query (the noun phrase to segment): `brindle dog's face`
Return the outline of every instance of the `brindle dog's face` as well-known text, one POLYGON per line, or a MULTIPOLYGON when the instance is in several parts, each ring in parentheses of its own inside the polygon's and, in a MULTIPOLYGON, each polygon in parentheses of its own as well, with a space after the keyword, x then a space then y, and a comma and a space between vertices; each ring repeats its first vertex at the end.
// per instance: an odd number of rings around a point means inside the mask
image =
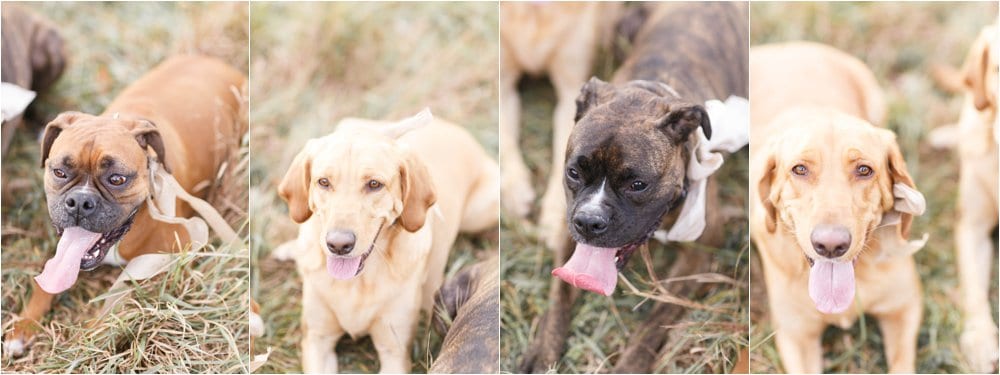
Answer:
POLYGON ((50 216, 54 226, 59 229, 77 226, 92 232, 107 233, 124 224, 133 210, 141 204, 149 194, 148 163, 145 147, 153 142, 162 156, 162 144, 154 126, 146 120, 121 120, 72 112, 59 116, 46 127, 42 150, 42 161, 44 169, 44 182, 50 216))
POLYGON ((690 155, 690 135, 700 125, 708 137, 711 133, 707 114, 703 107, 684 102, 668 88, 656 82, 636 81, 614 86, 594 78, 585 85, 577 102, 577 122, 571 133, 566 155, 565 183, 570 233, 576 241, 599 247, 621 247, 642 240, 657 227, 663 215, 682 201, 686 194, 685 187, 686 169, 690 155))

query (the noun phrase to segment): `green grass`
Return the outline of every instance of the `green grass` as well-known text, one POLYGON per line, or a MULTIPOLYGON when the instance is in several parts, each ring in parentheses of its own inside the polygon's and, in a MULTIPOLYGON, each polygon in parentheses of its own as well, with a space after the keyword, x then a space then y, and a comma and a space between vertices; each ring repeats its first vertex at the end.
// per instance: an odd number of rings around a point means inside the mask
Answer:
MULTIPOLYGON (((748 254, 747 249, 748 232, 746 222, 747 148, 726 157, 726 163, 718 173, 723 205, 727 210, 739 212, 725 224, 728 235, 722 249, 698 247, 713 254, 711 271, 734 279, 737 284, 712 284, 706 296, 695 301, 709 306, 718 311, 690 310, 672 328, 678 338, 667 344, 668 349, 660 354, 653 371, 667 373, 728 371, 735 361, 738 348, 747 346, 749 319, 747 311, 748 254)), ((501 215, 501 372, 515 372, 537 329, 538 320, 548 305, 548 288, 551 278, 552 254, 535 235, 532 225, 501 215)), ((564 373, 587 373, 607 371, 612 367, 631 334, 641 325, 653 304, 623 290, 625 283, 619 283, 619 290, 610 298, 584 292, 572 312, 571 330, 562 360, 553 371, 564 373)), ((522 102, 522 136, 520 142, 527 165, 532 172, 533 186, 541 197, 551 165, 552 113, 556 98, 548 82, 542 79, 526 79, 519 84, 522 102)), ((641 291, 651 291, 653 287, 642 257, 637 254, 627 266, 624 276, 641 291)), ((651 248, 656 269, 661 275, 667 272, 671 250, 679 246, 697 246, 676 244, 664 245, 653 242, 651 248)), ((617 65, 608 53, 601 52, 593 74, 608 81, 617 65)))
MULTIPOLYGON (((66 40, 69 66, 55 87, 35 103, 42 122, 20 130, 3 160, 2 211, 3 226, 2 309, 3 332, 11 331, 14 315, 27 301, 30 278, 36 275, 53 252, 56 238, 48 219, 38 159, 37 128, 63 110, 99 113, 120 90, 166 57, 178 53, 202 53, 219 57, 245 72, 247 68, 247 6, 238 4, 122 3, 20 3, 53 21, 66 40)), ((1 360, 3 372, 50 373, 120 373, 143 372, 182 373, 244 373, 248 362, 247 299, 249 292, 249 254, 245 244, 214 244, 196 253, 185 253, 163 274, 134 286, 132 295, 108 316, 96 318, 103 304, 92 300, 106 292, 120 271, 106 266, 82 276, 73 288, 57 297, 52 311, 41 320, 43 331, 38 334, 31 350, 25 358, 1 360)), ((235 141, 241 150, 229 159, 229 173, 222 177, 227 187, 210 198, 234 227, 246 226, 248 138, 235 141)), ((246 128, 245 121, 233 125, 246 128)))
MULTIPOLYGON (((252 142, 254 156, 251 164, 252 294, 260 306, 266 329, 265 336, 255 343, 255 354, 273 349, 268 362, 257 372, 266 373, 301 372, 300 337, 301 282, 292 262, 280 262, 268 257, 274 247, 296 236, 297 226, 288 218, 286 205, 274 192, 288 165, 308 139, 331 133, 340 118, 400 119, 429 106, 435 116, 463 125, 495 156, 498 146, 497 131, 498 13, 496 3, 324 3, 254 3, 251 7, 252 48, 251 52, 252 142)), ((378 370, 377 356, 369 338, 353 341, 346 337, 337 346, 340 369, 345 372, 373 372, 378 370)), ((497 240, 460 236, 448 264, 448 276, 487 253, 497 251, 497 240)), ((416 335, 411 358, 414 372, 426 371, 441 339, 428 331, 425 313, 416 335)))
MULTIPOLYGON (((952 231, 956 216, 955 198, 957 193, 958 159, 952 152, 934 149, 925 143, 927 133, 936 126, 956 122, 961 104, 961 96, 943 92, 932 82, 930 71, 934 64, 960 66, 972 42, 983 26, 996 21, 997 5, 985 3, 751 3, 751 45, 763 43, 806 39, 827 43, 859 57, 875 72, 885 93, 889 106, 889 128, 896 132, 911 175, 927 199, 928 211, 914 221, 913 234, 930 233, 930 240, 925 248, 915 255, 924 291, 924 316, 918 339, 917 373, 958 373, 967 371, 959 346, 961 316, 952 231)), ((866 319, 847 331, 829 327, 823 338, 826 372, 881 372, 887 370, 881 339, 874 319, 866 319)), ((781 369, 768 318, 766 299, 759 265, 754 254, 751 308, 753 324, 751 335, 753 348, 751 372, 772 373, 781 369)), ((991 306, 997 311, 997 268, 995 263, 992 271, 991 306)))

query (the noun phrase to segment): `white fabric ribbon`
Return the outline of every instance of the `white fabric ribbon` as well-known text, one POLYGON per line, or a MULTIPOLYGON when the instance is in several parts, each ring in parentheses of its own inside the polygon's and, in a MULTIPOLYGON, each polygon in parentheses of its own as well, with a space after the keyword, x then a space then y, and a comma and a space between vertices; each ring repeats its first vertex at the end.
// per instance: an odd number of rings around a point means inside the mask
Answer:
POLYGON ((926 200, 922 193, 902 183, 895 183, 893 187, 894 203, 892 211, 884 214, 882 220, 875 232, 875 236, 879 238, 881 253, 877 259, 884 260, 890 257, 912 255, 924 247, 929 238, 929 234, 925 232, 919 240, 907 240, 894 228, 901 223, 901 215, 905 213, 916 216, 922 215, 926 209, 926 200))
POLYGON ((24 112, 29 104, 37 97, 35 92, 7 82, 2 82, 0 86, 0 112, 2 112, 2 120, 5 122, 14 118, 24 112))
POLYGON ((714 137, 710 140, 705 136, 703 129, 697 129, 698 144, 692 152, 687 170, 689 189, 678 218, 672 227, 664 233, 658 230, 653 237, 662 242, 673 241, 694 241, 701 236, 706 225, 706 196, 707 180, 724 162, 721 152, 733 153, 749 143, 749 103, 747 99, 731 95, 725 102, 710 100, 704 104, 708 113, 714 137))

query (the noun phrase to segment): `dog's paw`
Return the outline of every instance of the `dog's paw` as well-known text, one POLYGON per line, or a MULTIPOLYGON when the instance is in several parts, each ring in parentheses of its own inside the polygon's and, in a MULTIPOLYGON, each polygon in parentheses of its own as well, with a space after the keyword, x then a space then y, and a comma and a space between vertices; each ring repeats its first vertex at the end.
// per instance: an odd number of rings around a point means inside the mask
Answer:
POLYGON ((7 358, 15 358, 23 356, 26 352, 28 348, 27 344, 23 339, 19 338, 6 338, 3 343, 3 356, 7 358))
POLYGON ((961 336, 961 346, 963 353, 973 372, 982 373, 996 373, 998 366, 998 359, 1000 356, 997 345, 998 335, 997 327, 990 322, 979 324, 968 324, 961 336))
POLYGON ((534 203, 535 193, 531 186, 530 177, 525 167, 522 166, 518 167, 512 167, 503 171, 502 177, 501 194, 503 198, 501 202, 505 211, 513 215, 518 218, 525 218, 530 214, 532 205, 534 203))
POLYGON ((561 188, 556 191, 549 189, 543 198, 538 224, 538 231, 540 238, 546 245, 550 249, 555 250, 562 246, 568 235, 568 229, 566 215, 566 206, 565 197, 561 188))

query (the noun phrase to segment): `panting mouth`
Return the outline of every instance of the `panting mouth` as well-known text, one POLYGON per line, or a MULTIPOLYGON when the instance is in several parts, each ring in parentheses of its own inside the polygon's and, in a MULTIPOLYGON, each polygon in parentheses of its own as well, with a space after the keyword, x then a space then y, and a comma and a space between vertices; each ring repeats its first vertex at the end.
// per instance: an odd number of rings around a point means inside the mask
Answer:
POLYGON ((360 274, 364 268, 365 262, 374 249, 375 245, 384 226, 384 222, 378 229, 368 249, 362 255, 351 257, 336 256, 328 254, 326 256, 328 274, 335 279, 340 280, 348 280, 353 278, 360 274))
POLYGON ((622 270, 638 247, 647 242, 654 232, 650 230, 648 234, 637 240, 618 248, 601 248, 578 242, 571 257, 564 265, 553 270, 551 274, 566 282, 585 290, 608 296, 612 294, 616 286, 618 272, 622 270))
POLYGON ((56 228, 60 238, 56 250, 56 254, 46 262, 42 272, 34 278, 40 287, 51 294, 57 294, 71 287, 75 282, 80 271, 91 270, 97 267, 104 258, 111 247, 120 241, 130 228, 133 222, 136 211, 133 211, 124 224, 106 233, 95 233, 78 226, 63 228, 56 228))
MULTIPOLYGON (((100 239, 86 252, 81 260, 80 268, 84 271, 89 271, 94 269, 99 266, 101 261, 106 257, 109 249, 119 242, 130 229, 134 221, 134 213, 124 224, 108 232, 102 234, 100 239)), ((59 230, 60 237, 63 231, 59 230)))

